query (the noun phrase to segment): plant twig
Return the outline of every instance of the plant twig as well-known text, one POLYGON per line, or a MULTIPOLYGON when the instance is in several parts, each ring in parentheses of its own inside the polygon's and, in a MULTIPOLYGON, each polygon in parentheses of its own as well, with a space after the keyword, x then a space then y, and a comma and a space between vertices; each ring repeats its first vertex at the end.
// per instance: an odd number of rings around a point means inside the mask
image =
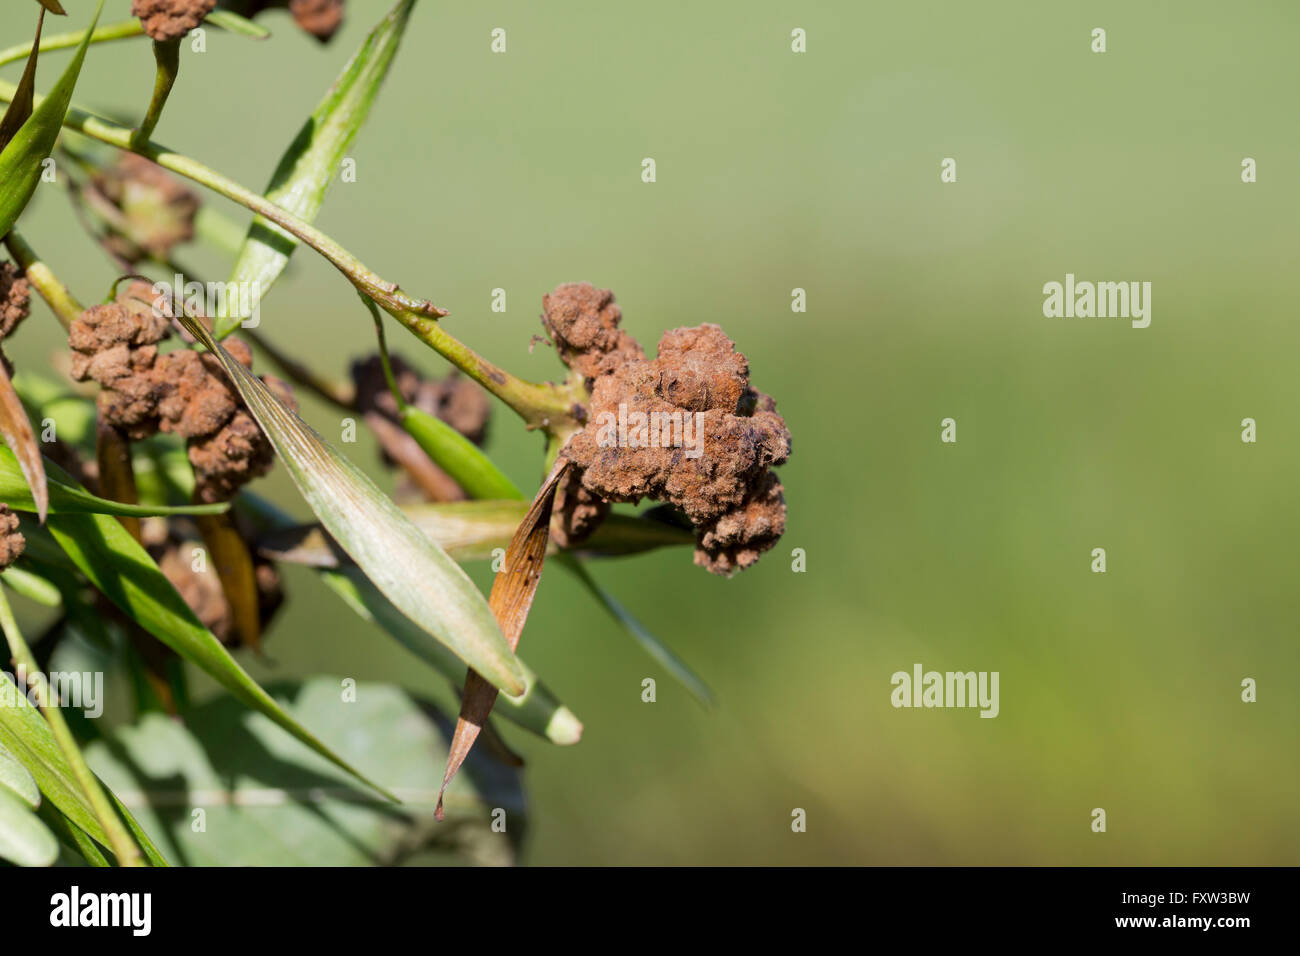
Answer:
POLYGON ((27 279, 66 329, 70 328, 84 310, 82 306, 16 230, 11 230, 4 239, 5 246, 18 264, 24 271, 27 279))
MULTIPOLYGON (((143 35, 143 28, 138 17, 98 27, 91 36, 91 44, 134 37, 143 35)), ((84 35, 84 30, 52 35, 41 40, 38 51, 43 52, 73 48, 80 44, 84 35)), ((30 54, 32 43, 24 43, 0 50, 0 66, 25 59, 30 54)))
MULTIPOLYGON (((360 291, 401 322, 411 332, 519 414, 530 428, 542 428, 549 432, 572 433, 576 426, 576 407, 582 399, 570 386, 528 382, 514 376, 483 358, 442 328, 436 320, 448 313, 428 300, 418 300, 404 293, 397 284, 384 280, 328 235, 260 195, 191 158, 153 142, 134 144, 132 130, 72 106, 63 125, 111 146, 136 153, 231 200, 283 228, 331 262, 360 291)), ((15 91, 13 85, 0 80, 0 99, 11 99, 15 91)))
POLYGON ((148 143, 159 120, 179 72, 179 53, 181 40, 179 39, 152 42, 156 63, 155 85, 149 106, 140 126, 133 134, 133 145, 143 145, 148 143))

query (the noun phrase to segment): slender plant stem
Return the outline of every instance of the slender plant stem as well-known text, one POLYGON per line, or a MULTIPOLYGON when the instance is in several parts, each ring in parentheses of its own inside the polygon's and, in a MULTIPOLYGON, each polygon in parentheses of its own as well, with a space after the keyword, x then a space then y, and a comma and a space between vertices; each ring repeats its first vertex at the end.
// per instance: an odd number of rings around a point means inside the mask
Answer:
POLYGON ((181 38, 167 41, 153 41, 153 47, 156 63, 155 85, 149 106, 140 126, 133 134, 133 147, 146 144, 150 141, 178 75, 180 58, 179 54, 181 38))
POLYGON ((397 383, 392 367, 381 316, 373 301, 362 295, 362 300, 370 312, 375 325, 378 349, 383 373, 388 387, 397 407, 399 416, 405 416, 409 406, 397 383))
MULTIPOLYGON (((143 29, 139 18, 131 19, 98 27, 91 36, 91 44, 134 37, 143 35, 143 29)), ((59 34, 44 38, 39 45, 40 53, 71 48, 79 45, 84 36, 84 30, 59 34)), ((32 44, 26 43, 13 46, 0 51, 0 66, 25 59, 30 53, 32 44)))
MULTIPOLYGON (((353 410, 355 397, 351 389, 317 374, 304 364, 293 358, 252 328, 239 330, 242 335, 264 352, 276 363, 288 378, 311 391, 327 402, 345 410, 353 410)), ((150 260, 187 280, 200 281, 191 270, 187 269, 173 259, 161 260, 155 258, 150 260)))
POLYGON ((5 246, 18 264, 24 271, 27 278, 64 327, 68 329, 84 310, 82 306, 16 230, 11 230, 4 239, 5 246))
POLYGON ((47 683, 19 630, 7 598, 0 589, 0 619, 16 668, 24 672, 23 680, 30 686, 73 775, 101 825, 120 866, 143 866, 139 849, 115 811, 95 776, 86 763, 72 734, 51 694, 47 683))
MULTIPOLYGON (((329 236, 256 193, 191 158, 172 151, 154 142, 136 143, 131 130, 75 107, 69 108, 63 125, 116 148, 138 153, 170 171, 190 179, 239 204, 284 229, 325 257, 363 293, 400 321, 413 334, 515 410, 529 427, 570 434, 576 427, 575 409, 581 399, 569 388, 546 383, 531 383, 513 376, 482 357, 442 328, 436 320, 448 313, 428 300, 417 300, 403 293, 398 285, 381 278, 329 236)), ((13 85, 0 80, 0 99, 11 100, 16 90, 13 85)))

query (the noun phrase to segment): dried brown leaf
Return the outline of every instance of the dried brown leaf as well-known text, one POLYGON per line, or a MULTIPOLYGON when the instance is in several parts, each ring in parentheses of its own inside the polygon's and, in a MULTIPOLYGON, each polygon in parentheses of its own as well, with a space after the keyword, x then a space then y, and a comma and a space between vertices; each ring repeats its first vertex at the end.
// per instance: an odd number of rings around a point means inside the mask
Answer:
POLYGON ((35 38, 22 75, 9 106, 0 122, 0 152, 4 148, 32 114, 34 106, 34 92, 36 68, 45 10, 39 12, 35 38))
MULTIPOLYGON (((550 536, 550 519, 557 485, 568 469, 568 463, 559 460, 537 494, 507 548, 501 569, 495 577, 489 599, 489 605, 512 651, 516 649, 539 584, 550 536)), ((459 717, 449 750, 448 763, 436 811, 439 821, 443 818, 443 794, 466 758, 487 721, 498 694, 498 689, 471 669, 467 674, 459 717)))

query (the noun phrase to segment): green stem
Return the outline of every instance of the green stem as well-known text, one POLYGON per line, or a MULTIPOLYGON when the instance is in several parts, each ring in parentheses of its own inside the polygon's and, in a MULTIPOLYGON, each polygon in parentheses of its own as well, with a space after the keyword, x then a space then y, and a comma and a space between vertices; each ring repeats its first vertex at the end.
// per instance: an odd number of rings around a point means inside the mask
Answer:
POLYGON ((84 310, 82 306, 16 230, 11 230, 4 239, 5 246, 18 264, 24 271, 29 281, 66 329, 70 328, 84 310))
POLYGON ((379 311, 372 300, 362 296, 362 300, 370 312, 375 325, 379 355, 384 376, 389 389, 398 409, 399 416, 404 416, 409 406, 397 384, 391 365, 382 319, 379 311))
POLYGON ((517 378, 479 355, 450 334, 435 320, 406 309, 395 309, 384 304, 385 309, 419 340, 435 350, 462 371, 512 408, 525 422, 528 427, 568 435, 578 428, 575 406, 586 399, 566 387, 548 383, 534 383, 517 378))
MULTIPOLYGON (((357 290, 377 303, 417 337, 514 410, 529 427, 567 434, 576 429, 575 406, 582 399, 570 387, 528 382, 511 375, 485 359, 444 330, 436 320, 448 314, 428 300, 417 300, 403 293, 398 285, 382 279, 332 238, 272 202, 193 159, 154 143, 134 144, 131 130, 72 106, 68 111, 63 125, 106 144, 138 154, 237 203, 277 225, 320 253, 351 281, 357 290)), ((0 99, 11 99, 15 91, 13 85, 0 80, 0 99)))
POLYGON ((181 39, 160 42, 154 40, 153 47, 156 63, 155 85, 149 106, 141 125, 135 132, 132 139, 133 147, 140 146, 148 143, 159 120, 179 72, 179 54, 181 39))
MULTIPOLYGON (((137 17, 97 28, 91 36, 91 44, 139 36, 143 34, 142 24, 137 17)), ((43 53, 50 51, 73 48, 80 44, 84 36, 84 30, 48 36, 39 43, 39 51, 43 53)), ((0 51, 0 66, 27 58, 31 50, 31 43, 26 43, 13 46, 0 51)))
MULTIPOLYGON (((291 357, 253 328, 245 328, 240 331, 241 335, 264 352, 276 363, 284 374, 296 383, 308 389, 327 402, 345 410, 354 410, 355 396, 347 386, 333 382, 315 373, 307 366, 291 357)), ((187 269, 173 259, 162 261, 154 259, 156 263, 189 280, 199 281, 192 270, 187 269)))
POLYGON ((7 638, 10 651, 17 669, 26 673, 24 679, 36 694, 37 701, 76 780, 102 827, 120 866, 143 866, 139 849, 113 808, 97 779, 86 763, 74 738, 51 694, 48 686, 19 630, 6 596, 0 589, 0 624, 7 638))

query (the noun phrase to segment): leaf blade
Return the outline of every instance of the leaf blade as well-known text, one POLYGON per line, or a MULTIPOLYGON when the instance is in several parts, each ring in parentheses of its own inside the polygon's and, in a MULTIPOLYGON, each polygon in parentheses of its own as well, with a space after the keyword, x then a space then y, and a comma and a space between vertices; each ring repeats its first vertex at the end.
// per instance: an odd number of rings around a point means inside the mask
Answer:
POLYGON ((188 316, 180 316, 182 325, 216 356, 248 408, 272 444, 299 491, 333 538, 395 606, 503 691, 516 696, 526 689, 521 668, 483 597, 462 569, 417 527, 357 466, 333 450, 318 434, 270 393, 266 386, 218 344, 202 323, 188 316))
POLYGON ((481 499, 523 499, 523 495, 515 485, 480 449, 454 428, 440 419, 412 405, 406 405, 401 412, 402 425, 428 456, 466 491, 470 497, 481 499))
POLYGON ((46 524, 56 541, 94 586, 143 628, 205 672, 246 705, 272 719, 301 742, 382 793, 383 789, 360 774, 295 721, 252 679, 198 619, 145 550, 114 517, 95 514, 52 514, 46 524))
POLYGON ((49 727, 33 705, 29 705, 17 686, 7 674, 0 671, 0 742, 28 771, 36 781, 41 793, 53 803, 71 820, 103 846, 108 847, 108 839, 81 791, 49 727))
POLYGON ((558 559, 580 582, 596 600, 637 642, 648 655, 662 666, 707 710, 715 704, 715 698, 709 686, 679 657, 658 638, 646 628, 611 595, 594 580, 582 563, 568 554, 561 554, 558 559))
POLYGON ((27 769, 4 746, 0 744, 0 789, 6 789, 33 809, 37 809, 40 804, 40 793, 35 780, 27 769))
MULTIPOLYGON (((558 485, 568 471, 568 462, 558 462, 538 492, 506 551, 503 564, 493 583, 489 604, 512 650, 516 649, 539 585, 549 542, 552 507, 558 485)), ((498 695, 498 690, 471 669, 466 676, 460 712, 449 751, 447 766, 436 810, 438 820, 443 818, 442 795, 465 760, 486 723, 498 695)))
POLYGON ((0 153, 0 182, 5 183, 5 190, 0 196, 0 236, 8 233, 34 193, 42 171, 41 162, 51 154, 62 127, 93 31, 102 10, 103 0, 99 0, 94 16, 69 64, 51 92, 46 95, 0 153))
POLYGON ((229 10, 219 8, 213 10, 205 16, 204 22, 232 33, 260 40, 271 37, 271 33, 268 29, 261 25, 229 10))
MULTIPOLYGON (((367 37, 288 147, 271 179, 265 197, 309 224, 320 210, 329 187, 366 117, 392 62, 405 29, 414 0, 400 0, 367 37)), ((262 217, 253 218, 229 278, 256 290, 259 297, 266 294, 284 269, 299 240, 262 217)), ((222 338, 247 316, 219 316, 216 337, 222 338)))
MULTIPOLYGON (((321 579, 359 616, 375 624, 410 652, 434 668, 457 687, 463 685, 467 671, 466 666, 440 643, 434 640, 393 606, 357 568, 348 566, 336 570, 320 569, 321 579)), ((505 696, 497 704, 496 713, 523 728, 558 745, 572 745, 580 741, 584 725, 572 711, 558 700, 550 689, 526 663, 520 660, 527 686, 524 694, 518 697, 505 696)))
MULTIPOLYGON (((134 517, 222 514, 229 509, 229 503, 175 506, 134 505, 98 497, 85 490, 60 468, 48 459, 43 459, 43 469, 47 475, 48 497, 48 511, 54 513, 88 513, 134 517)), ((39 512, 39 504, 36 500, 13 451, 9 447, 0 446, 0 500, 15 510, 39 512)))
POLYGON ((58 841, 33 810, 7 790, 0 789, 0 858, 27 867, 52 865, 58 854, 58 841))

